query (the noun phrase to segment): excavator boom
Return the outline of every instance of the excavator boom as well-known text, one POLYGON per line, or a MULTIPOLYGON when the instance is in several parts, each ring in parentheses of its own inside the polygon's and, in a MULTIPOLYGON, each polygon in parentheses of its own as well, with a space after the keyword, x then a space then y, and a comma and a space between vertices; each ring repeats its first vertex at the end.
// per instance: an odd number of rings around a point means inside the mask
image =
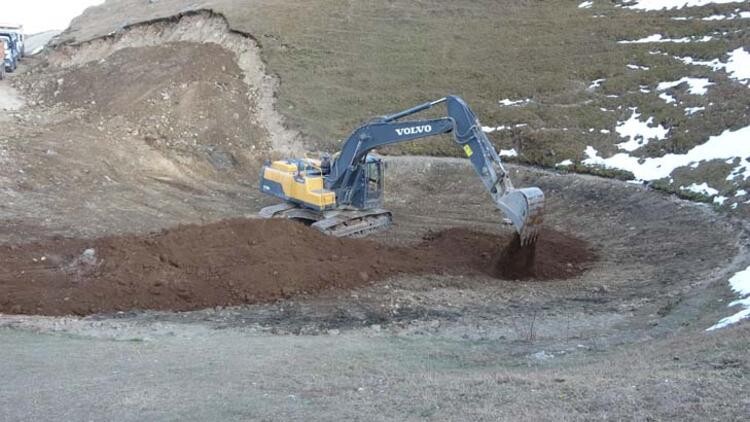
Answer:
POLYGON ((324 157, 320 160, 290 160, 268 163, 264 167, 261 180, 261 191, 285 200, 288 205, 271 207, 262 211, 261 216, 294 218, 312 221, 313 225, 332 235, 359 236, 390 225, 390 212, 382 209, 382 185, 383 169, 379 159, 369 154, 375 148, 451 132, 455 141, 469 159, 494 203, 514 225, 524 245, 535 242, 539 228, 543 221, 544 193, 537 187, 515 189, 497 152, 483 131, 476 116, 461 98, 452 95, 396 113, 377 118, 361 126, 352 133, 334 158, 324 157), (447 117, 419 120, 400 120, 444 103, 447 109, 447 117))

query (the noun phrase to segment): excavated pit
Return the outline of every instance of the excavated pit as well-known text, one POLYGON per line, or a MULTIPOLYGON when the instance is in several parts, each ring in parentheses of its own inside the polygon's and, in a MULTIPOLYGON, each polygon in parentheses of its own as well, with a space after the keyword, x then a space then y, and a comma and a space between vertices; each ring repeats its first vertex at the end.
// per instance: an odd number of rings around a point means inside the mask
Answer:
MULTIPOLYGON (((388 157, 386 205, 394 214, 394 228, 370 241, 341 244, 279 226, 227 219, 249 216, 270 202, 257 192, 257 164, 261 159, 299 155, 300 137, 274 108, 277 79, 268 73, 253 37, 232 30, 222 16, 204 12, 127 26, 108 37, 59 47, 48 55, 49 63, 19 76, 17 83, 30 107, 19 112, 24 124, 6 126, 6 137, 25 141, 3 144, 0 202, 0 254, 0 313, 45 314, 92 314, 134 309, 192 310, 211 306, 265 302, 288 297, 292 300, 233 309, 238 325, 253 319, 298 330, 316 326, 357 327, 364 321, 391 323, 410 319, 426 322, 435 317, 472 326, 475 320, 508 327, 510 311, 550 309, 545 325, 552 334, 574 313, 592 325, 613 328, 620 317, 644 320, 654 315, 673 316, 673 327, 693 317, 695 304, 708 304, 711 323, 724 314, 723 305, 703 290, 726 285, 715 268, 738 269, 736 231, 708 209, 676 201, 640 187, 599 179, 509 166, 515 186, 540 186, 548 198, 545 226, 554 230, 543 232, 537 250, 524 249, 508 234, 495 235, 500 220, 467 160, 418 157, 388 157), (180 224, 203 224, 218 221, 223 223, 182 227, 151 235, 143 234, 180 224), (585 243, 560 231, 591 241, 596 253, 585 243), (545 283, 532 282, 552 278, 568 281, 545 283)), ((192 313, 203 322, 208 311, 192 313)))
POLYGON ((25 245, 0 247, 0 259, 4 264, 0 274, 0 313, 53 315, 106 313, 136 309, 184 311, 219 306, 227 306, 263 302, 309 294, 325 289, 351 289, 399 274, 421 274, 486 275, 508 279, 562 279, 579 275, 595 257, 587 243, 562 233, 548 230, 541 234, 545 241, 538 250, 533 265, 523 269, 505 257, 506 244, 513 243, 511 236, 481 233, 461 228, 455 228, 429 234, 415 246, 391 246, 368 240, 332 238, 297 223, 279 220, 234 219, 212 224, 183 226, 144 236, 116 236, 91 240, 57 239, 25 245), (567 254, 556 254, 559 249, 567 249, 567 254), (511 271, 502 270, 506 266, 513 266, 511 271))
POLYGON ((532 245, 522 245, 520 237, 516 234, 499 253, 496 258, 489 274, 497 278, 519 280, 537 279, 542 280, 568 277, 580 274, 581 270, 579 263, 589 262, 594 259, 594 255, 590 247, 584 242, 563 233, 552 230, 542 230, 536 243, 532 245))

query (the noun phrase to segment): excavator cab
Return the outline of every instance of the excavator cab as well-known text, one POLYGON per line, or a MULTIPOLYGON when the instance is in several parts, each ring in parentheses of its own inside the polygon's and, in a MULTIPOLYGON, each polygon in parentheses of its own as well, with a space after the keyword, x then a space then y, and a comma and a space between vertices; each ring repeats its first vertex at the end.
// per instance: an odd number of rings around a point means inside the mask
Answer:
POLYGON ((365 171, 365 181, 366 185, 364 203, 364 208, 376 208, 382 206, 383 198, 384 164, 384 162, 378 157, 368 155, 366 160, 365 171))
POLYGON ((381 208, 383 201, 384 167, 384 162, 380 157, 368 154, 363 160, 362 165, 358 166, 358 170, 354 176, 356 181, 348 192, 348 195, 339 198, 339 204, 348 206, 359 209, 364 209, 381 208))

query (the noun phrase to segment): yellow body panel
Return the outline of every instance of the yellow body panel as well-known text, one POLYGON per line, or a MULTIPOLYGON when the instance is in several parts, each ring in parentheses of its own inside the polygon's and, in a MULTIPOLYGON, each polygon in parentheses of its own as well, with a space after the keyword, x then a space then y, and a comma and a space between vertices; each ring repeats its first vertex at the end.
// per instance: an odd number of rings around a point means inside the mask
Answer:
MULTIPOLYGON (((332 191, 324 189, 323 176, 310 176, 298 173, 298 169, 296 164, 283 161, 275 161, 270 166, 265 168, 263 176, 266 179, 278 183, 287 197, 323 209, 335 206, 336 202, 335 193, 332 191)), ((309 164, 313 166, 320 164, 312 162, 309 164)))
POLYGON ((287 162, 288 161, 275 161, 271 163, 271 168, 284 172, 293 173, 297 171, 297 167, 295 164, 287 162))

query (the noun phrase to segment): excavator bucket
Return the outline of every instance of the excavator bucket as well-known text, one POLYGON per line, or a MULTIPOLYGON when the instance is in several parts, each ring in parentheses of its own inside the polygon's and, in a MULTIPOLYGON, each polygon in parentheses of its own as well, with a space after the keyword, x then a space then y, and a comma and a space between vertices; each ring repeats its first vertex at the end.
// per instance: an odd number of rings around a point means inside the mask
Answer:
POLYGON ((535 243, 538 235, 539 229, 543 221, 544 205, 545 200, 543 192, 539 188, 533 187, 528 188, 514 189, 508 192, 497 200, 496 204, 505 214, 509 218, 519 235, 522 246, 531 245, 535 243))

